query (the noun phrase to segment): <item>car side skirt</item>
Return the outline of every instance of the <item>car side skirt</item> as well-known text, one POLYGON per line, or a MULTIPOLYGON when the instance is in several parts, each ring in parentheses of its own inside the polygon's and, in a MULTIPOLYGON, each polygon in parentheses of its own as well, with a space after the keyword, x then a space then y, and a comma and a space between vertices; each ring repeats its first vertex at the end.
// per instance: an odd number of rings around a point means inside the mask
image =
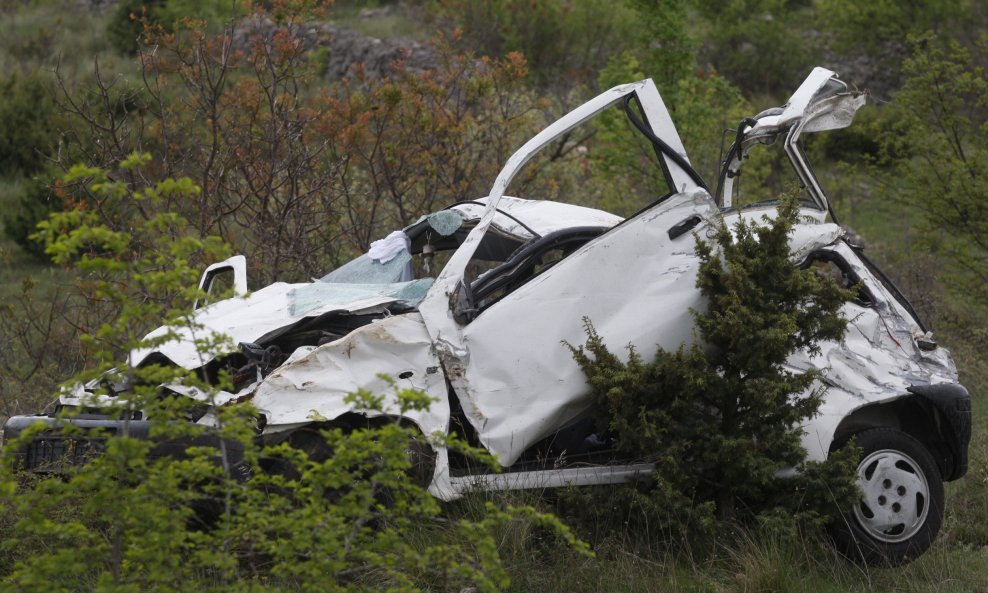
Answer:
POLYGON ((451 487, 460 495, 473 491, 497 491, 550 488, 612 484, 630 482, 645 478, 655 470, 654 464, 638 464, 607 466, 570 468, 557 470, 544 470, 524 472, 512 472, 454 477, 450 478, 451 487))

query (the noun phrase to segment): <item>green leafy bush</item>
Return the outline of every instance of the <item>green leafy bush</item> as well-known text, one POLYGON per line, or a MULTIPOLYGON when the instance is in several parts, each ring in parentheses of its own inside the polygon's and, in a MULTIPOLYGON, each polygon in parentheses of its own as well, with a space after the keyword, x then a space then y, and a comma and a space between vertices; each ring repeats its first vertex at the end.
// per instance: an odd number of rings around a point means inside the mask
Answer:
POLYGON ((239 0, 124 0, 117 5, 107 23, 106 34, 112 46, 118 51, 125 54, 133 54, 137 52, 146 26, 160 26, 166 31, 174 31, 178 23, 187 18, 204 20, 215 24, 219 24, 243 14, 243 3, 239 0))
POLYGON ((814 17, 804 3, 787 0, 717 0, 698 3, 698 10, 707 29, 703 36, 702 58, 710 63, 746 93, 767 93, 784 94, 792 91, 820 58, 820 41, 818 33, 811 30, 814 17))
POLYGON ((977 26, 977 20, 970 18, 975 15, 974 3, 963 0, 916 0, 909 2, 899 2, 895 0, 875 0, 865 3, 848 0, 815 0, 817 11, 822 22, 832 31, 838 46, 844 49, 858 52, 867 51, 877 58, 890 57, 880 55, 883 45, 891 43, 903 49, 903 42, 910 35, 930 31, 957 34, 967 27, 977 26))
POLYGON ((32 175, 45 168, 45 159, 58 142, 58 109, 53 93, 52 80, 38 73, 22 76, 15 73, 0 81, 0 121, 5 122, 0 128, 0 175, 32 175))
POLYGON ((887 160, 901 181, 897 197, 903 203, 921 210, 926 221, 921 230, 930 250, 938 253, 946 259, 953 286, 962 294, 975 298, 983 305, 988 304, 988 213, 983 202, 988 186, 988 77, 983 64, 988 55, 988 37, 969 49, 952 40, 944 41, 929 35, 912 39, 912 56, 903 63, 904 87, 894 95, 892 124, 884 136, 887 160))
POLYGON ((535 2, 528 0, 447 0, 442 3, 445 16, 463 30, 464 39, 483 55, 498 57, 513 52, 521 52, 530 66, 531 77, 542 87, 569 88, 576 84, 595 83, 597 70, 607 63, 609 56, 626 49, 635 37, 635 12, 624 3, 607 0, 585 0, 581 2, 550 0, 535 2))
MULTIPOLYGON (((76 453, 98 441, 85 464, 75 465, 53 458, 55 475, 20 472, 23 448, 48 427, 39 424, 0 451, 0 515, 12 519, 0 521, 0 583, 17 591, 325 591, 502 590, 510 584, 499 555, 495 528, 519 520, 545 527, 580 549, 584 548, 557 519, 528 507, 486 507, 481 516, 449 523, 442 519, 440 505, 417 480, 408 451, 433 446, 459 446, 392 421, 363 426, 325 423, 310 448, 259 438, 258 415, 248 404, 216 405, 215 394, 227 384, 209 385, 194 373, 168 365, 120 365, 132 348, 159 343, 141 337, 147 324, 165 321, 194 328, 189 301, 196 296, 195 270, 188 263, 223 257, 229 250, 213 237, 202 237, 181 217, 155 208, 165 200, 199 193, 190 179, 165 180, 137 192, 102 169, 75 166, 64 182, 90 194, 90 203, 100 206, 55 213, 39 228, 53 259, 82 273, 87 297, 115 311, 114 318, 85 336, 99 367, 74 380, 102 379, 79 406, 64 406, 58 416, 65 420, 93 406, 122 421, 114 435, 63 424, 58 431, 76 453), (204 398, 176 397, 161 384, 197 386, 204 398), (137 417, 150 422, 150 439, 135 438, 128 429, 137 417), (206 404, 212 406, 209 428, 187 420, 206 404)), ((428 395, 396 388, 392 410, 380 394, 358 393, 350 398, 355 408, 384 411, 394 418, 432 405, 428 395)), ((223 337, 202 334, 196 344, 205 354, 227 345, 223 337)), ((122 172, 135 172, 150 162, 150 155, 135 154, 121 162, 122 172)))
POLYGON ((43 248, 28 238, 35 230, 35 225, 57 206, 50 193, 49 157, 60 143, 62 121, 54 96, 53 79, 38 73, 22 76, 16 73, 0 81, 0 121, 5 122, 0 128, 0 174, 16 180, 8 186, 12 194, 3 200, 7 207, 0 215, 5 234, 28 252, 40 255, 43 248))
POLYGON ((140 39, 144 30, 144 20, 149 19, 152 11, 155 7, 161 4, 163 0, 154 1, 148 0, 125 0, 117 5, 106 26, 106 35, 113 48, 124 54, 132 54, 136 52, 140 44, 140 39))
MULTIPOLYGON (((626 0, 639 21, 629 34, 634 41, 629 49, 611 55, 605 67, 600 70, 597 79, 600 87, 605 88, 648 77, 653 78, 672 117, 694 168, 713 186, 719 170, 724 131, 736 127, 738 121, 748 113, 749 109, 739 89, 715 71, 699 67, 696 60, 698 43, 689 25, 690 9, 688 0, 673 0, 657 3, 640 0, 626 0)), ((654 149, 642 137, 634 147, 618 139, 632 128, 625 115, 613 110, 603 113, 594 123, 595 131, 589 156, 593 163, 594 185, 601 195, 597 207, 624 215, 630 215, 670 190, 660 169, 655 166, 654 149)))
POLYGON ((34 234, 38 223, 48 218, 51 212, 59 210, 62 206, 61 200, 54 194, 50 178, 45 175, 39 175, 31 179, 22 181, 16 185, 12 208, 5 210, 0 218, 6 235, 27 252, 39 258, 44 258, 44 246, 31 238, 34 234))
MULTIPOLYGON (((395 422, 346 431, 339 427, 321 433, 327 456, 307 453, 284 444, 263 447, 255 439, 255 415, 247 405, 222 408, 209 445, 188 448, 181 456, 158 456, 155 442, 203 440, 194 425, 173 422, 181 408, 173 402, 155 403, 152 391, 129 394, 130 405, 141 405, 154 420, 153 441, 120 436, 107 438, 104 451, 85 465, 65 472, 61 479, 13 474, 19 442, 5 448, 0 488, 5 514, 17 518, 4 526, 2 549, 10 564, 0 567, 0 581, 21 591, 48 591, 54 585, 77 591, 194 591, 459 591, 468 586, 480 591, 500 591, 509 585, 494 535, 504 526, 520 520, 543 526, 576 544, 559 520, 526 507, 499 508, 488 503, 479 518, 444 522, 438 501, 411 478, 408 443, 424 436, 395 422), (264 471, 265 461, 279 459, 278 472, 264 471)), ((420 393, 398 391, 401 413, 430 404, 420 393)), ((355 403, 373 409, 375 397, 359 393, 355 403)))

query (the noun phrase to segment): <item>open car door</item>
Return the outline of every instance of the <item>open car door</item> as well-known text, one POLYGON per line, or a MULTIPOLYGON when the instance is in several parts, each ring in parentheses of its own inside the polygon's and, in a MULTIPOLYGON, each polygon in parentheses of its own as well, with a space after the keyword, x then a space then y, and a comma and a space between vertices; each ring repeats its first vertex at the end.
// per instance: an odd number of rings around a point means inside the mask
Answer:
POLYGON ((680 138, 652 80, 646 80, 613 88, 570 112, 530 140, 511 157, 492 187, 485 215, 447 264, 419 307, 433 343, 466 416, 484 445, 510 466, 524 450, 588 409, 587 384, 565 343, 582 344, 585 339, 583 318, 587 318, 618 352, 630 343, 648 358, 658 346, 673 349, 692 339, 692 321, 688 308, 699 305, 695 285, 697 263, 692 232, 718 211, 702 180, 691 167, 680 138), (592 230, 577 230, 587 234, 579 246, 562 238, 565 247, 549 243, 551 267, 540 260, 544 253, 520 254, 537 259, 537 265, 521 261, 518 268, 529 270, 532 276, 510 291, 504 290, 491 304, 490 274, 471 282, 465 271, 487 232, 499 202, 512 178, 534 154, 575 127, 621 101, 636 101, 642 118, 636 124, 655 148, 671 192, 640 213, 594 238, 592 230))

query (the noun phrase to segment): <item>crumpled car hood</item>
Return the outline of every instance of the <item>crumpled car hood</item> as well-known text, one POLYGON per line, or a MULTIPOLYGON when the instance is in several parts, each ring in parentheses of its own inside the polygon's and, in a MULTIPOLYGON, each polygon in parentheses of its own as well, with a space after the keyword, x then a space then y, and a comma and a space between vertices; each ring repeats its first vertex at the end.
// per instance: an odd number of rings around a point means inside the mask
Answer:
POLYGON ((219 355, 232 351, 237 343, 258 341, 279 335, 300 321, 329 313, 348 313, 352 314, 380 312, 389 305, 400 302, 413 307, 424 295, 431 283, 431 278, 388 284, 345 284, 318 282, 293 284, 278 282, 243 297, 236 297, 217 302, 197 311, 192 315, 191 322, 180 327, 164 326, 155 330, 146 336, 146 340, 164 339, 170 334, 172 338, 159 345, 131 351, 131 364, 139 364, 153 354, 161 355, 182 368, 193 369, 200 367, 219 355), (195 342, 213 334, 226 336, 233 342, 228 346, 212 347, 209 353, 199 352, 195 342))

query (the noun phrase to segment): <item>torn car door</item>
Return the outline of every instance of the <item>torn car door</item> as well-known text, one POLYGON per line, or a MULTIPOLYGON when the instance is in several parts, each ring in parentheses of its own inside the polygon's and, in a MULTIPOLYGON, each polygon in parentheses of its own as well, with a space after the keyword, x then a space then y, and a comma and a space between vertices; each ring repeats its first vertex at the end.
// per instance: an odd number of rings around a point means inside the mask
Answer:
POLYGON ((785 134, 785 150, 802 184, 807 190, 814 207, 830 215, 836 220, 830 203, 812 171, 798 144, 802 132, 816 132, 844 128, 851 124, 856 113, 865 103, 867 96, 864 92, 849 90, 848 85, 839 79, 834 71, 816 66, 783 107, 766 110, 751 119, 742 120, 737 140, 730 149, 721 172, 715 197, 724 208, 732 207, 732 196, 735 179, 740 175, 743 162, 750 148, 757 144, 774 142, 778 136, 785 134))
POLYGON ((681 140, 652 81, 648 80, 613 88, 567 114, 533 138, 511 157, 495 182, 484 217, 447 264, 419 307, 454 391, 482 443, 509 466, 527 447, 587 409, 585 378, 563 342, 581 344, 585 338, 581 317, 589 318, 617 351, 630 342, 648 358, 659 344, 670 349, 693 339, 689 307, 696 306, 694 238, 690 230, 701 228, 703 219, 714 216, 718 208, 687 160, 681 140), (586 244, 475 317, 461 314, 470 296, 470 282, 464 273, 492 218, 500 198, 519 169, 539 150, 610 106, 627 99, 637 99, 644 117, 642 132, 656 145, 669 186, 679 191, 586 244))

